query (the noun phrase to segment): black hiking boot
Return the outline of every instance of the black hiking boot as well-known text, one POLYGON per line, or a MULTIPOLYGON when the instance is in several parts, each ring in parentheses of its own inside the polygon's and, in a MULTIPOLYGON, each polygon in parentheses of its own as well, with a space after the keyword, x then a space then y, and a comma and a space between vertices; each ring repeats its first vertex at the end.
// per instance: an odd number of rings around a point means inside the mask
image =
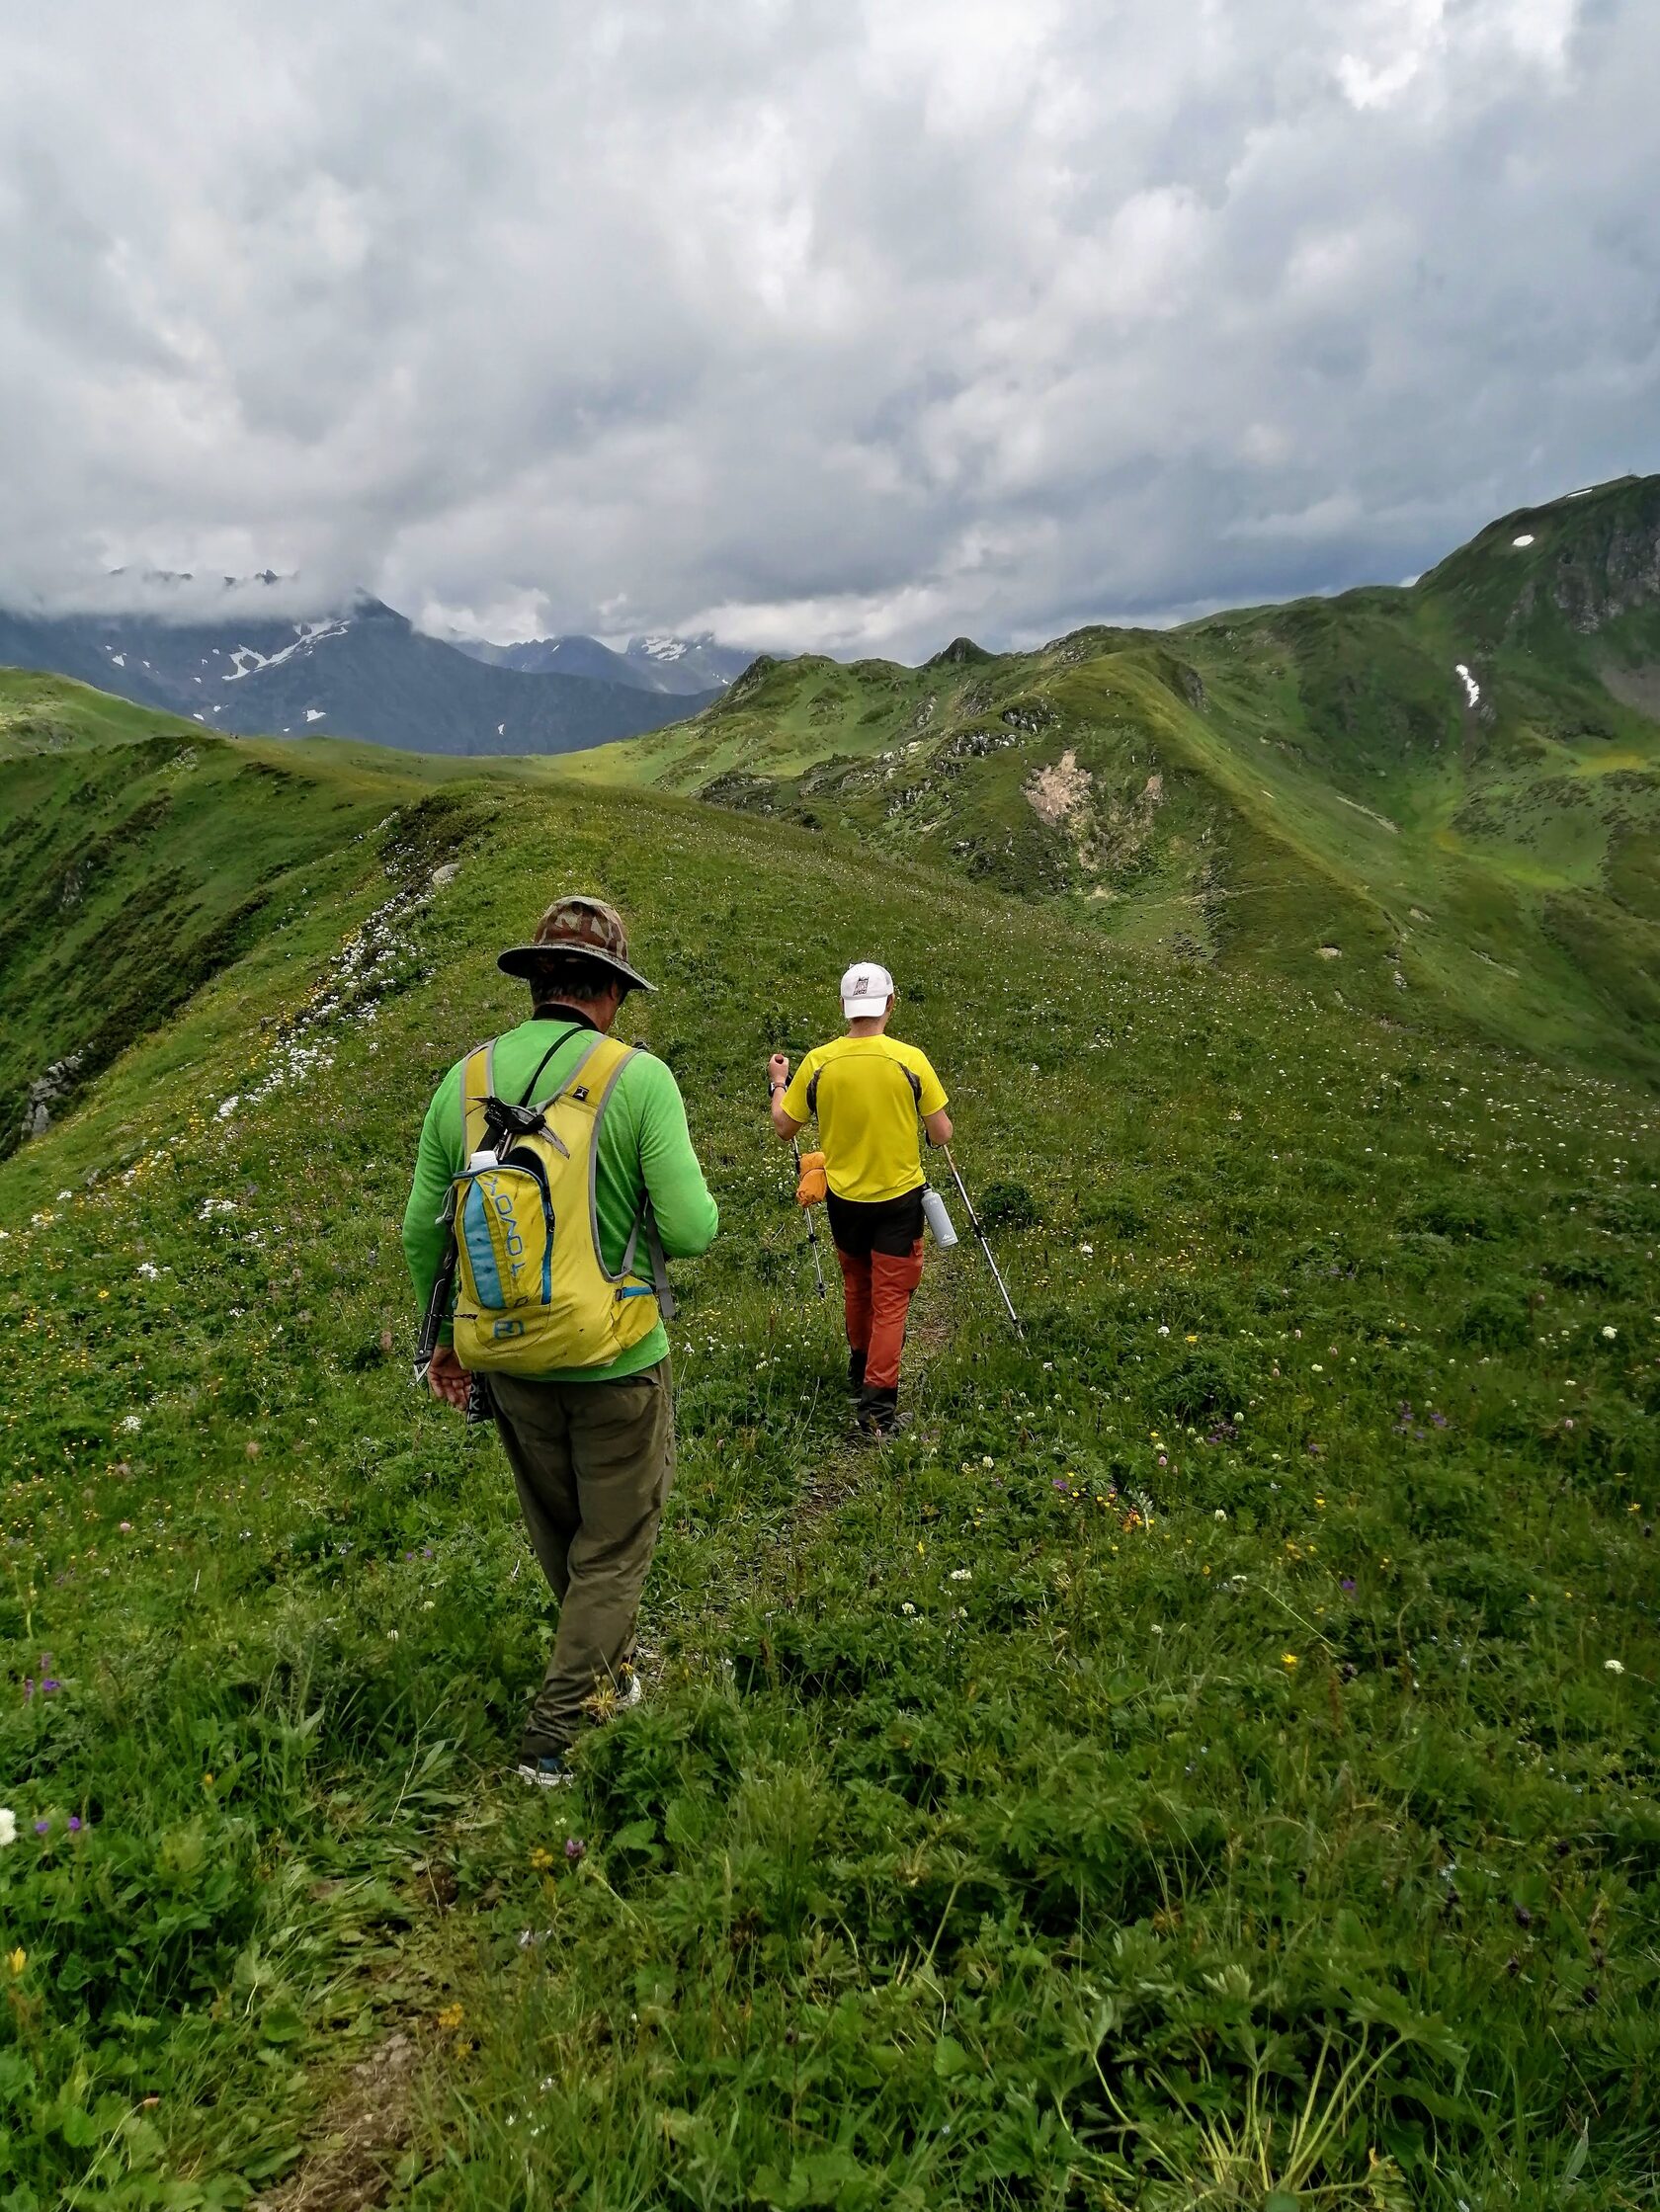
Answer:
POLYGON ((883 1387, 866 1385, 861 1391, 855 1417, 856 1434, 865 1438, 878 1441, 892 1438, 908 1424, 909 1416, 899 1414, 897 1404, 897 1387, 883 1387))

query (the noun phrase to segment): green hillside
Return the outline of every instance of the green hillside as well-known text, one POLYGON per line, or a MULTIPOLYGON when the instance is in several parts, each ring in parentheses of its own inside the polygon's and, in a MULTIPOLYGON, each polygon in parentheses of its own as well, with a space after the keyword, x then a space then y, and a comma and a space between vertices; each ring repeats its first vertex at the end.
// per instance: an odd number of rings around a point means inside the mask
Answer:
MULTIPOLYGON (((0 1168, 0 1431, 6 1471, 0 1797, 18 1832, 0 1850, 0 2197, 11 2212, 99 2207, 897 2207, 1639 2206, 1660 2181, 1660 1585, 1652 1533, 1660 1484, 1660 1119, 1648 1091, 1403 1027, 1391 973, 1393 910, 1361 870, 1385 838, 1445 886, 1400 957, 1415 1009, 1494 881, 1546 943, 1530 868, 1593 879, 1598 837, 1468 861, 1436 838, 1481 792, 1534 774, 1500 676, 1497 726, 1405 720, 1373 791, 1303 690, 1344 608, 1228 618, 1283 660, 1218 623, 1179 640, 1086 640, 1026 661, 902 671, 765 670, 677 745, 716 747, 749 716, 781 746, 774 819, 664 794, 329 750, 238 747, 153 727, 9 761, 0 1044, 25 1072, 62 1040, 40 997, 134 1004, 124 1048, 0 1168), (493 959, 554 889, 578 882, 617 899, 661 992, 627 1020, 678 1072, 724 1221, 708 1259, 678 1270, 679 1478, 643 1617, 648 1700, 586 1742, 577 1788, 551 1802, 505 1775, 523 1699, 542 1669, 548 1614, 498 1449, 413 1392, 397 1224, 428 1089, 457 1051, 520 1012, 493 959), (971 1246, 930 1264, 907 1355, 917 1427, 880 1456, 848 1451, 833 1308, 818 1304, 758 1080, 764 1055, 834 1025, 833 979, 855 946, 889 960, 904 986, 903 1029, 936 1058, 1028 1337, 1013 1342, 971 1246), (196 973, 173 979, 145 918, 164 893, 174 935, 241 917, 196 973), (1021 794, 1070 748, 1094 781, 1052 829, 1021 794), (1055 870, 1043 929, 1005 888, 1024 850, 1055 870), (110 859, 61 903, 90 822, 110 859), (1301 970, 1286 925, 1344 959, 1301 970), (1181 935, 1215 958, 1147 958, 1181 935)), ((1648 741, 1616 703, 1609 736, 1539 734, 1554 774, 1606 794, 1595 746, 1648 741)), ((1440 600, 1366 614, 1415 670, 1440 600)), ((1590 984, 1560 1014, 1564 1040, 1588 1033, 1590 984)))
POLYGON ((1033 654, 990 657, 964 641, 915 672, 883 663, 763 662, 697 721, 578 759, 572 772, 598 780, 631 779, 857 837, 872 850, 956 867, 1021 899, 1059 902, 1111 939, 1251 973, 1274 972, 1321 996, 1410 1023, 1469 1026, 1531 1052, 1660 1074, 1660 478, 1627 480, 1500 522, 1416 585, 1222 614, 1165 633, 1086 629, 1033 654))
MULTIPOLYGON (((0 1159, 20 1141, 27 1117, 53 1116, 128 1044, 152 1031, 200 986, 293 920, 301 900, 331 908, 363 868, 361 842, 398 806, 430 794, 437 816, 453 804, 438 794, 466 768, 455 760, 392 756, 373 746, 309 741, 303 752, 279 740, 232 741, 60 678, 0 669, 0 1159)), ((501 782, 538 778, 541 762, 491 764, 501 782)))

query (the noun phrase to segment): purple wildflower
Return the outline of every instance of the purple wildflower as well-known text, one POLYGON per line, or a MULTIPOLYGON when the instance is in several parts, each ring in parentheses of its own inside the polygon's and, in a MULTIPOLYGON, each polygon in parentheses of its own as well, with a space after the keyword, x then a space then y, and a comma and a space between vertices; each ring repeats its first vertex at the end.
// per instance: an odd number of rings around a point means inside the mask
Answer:
POLYGON ((563 1853, 568 1861, 574 1863, 582 1859, 586 1854, 587 1845, 581 1838, 571 1837, 566 1840, 563 1853))
POLYGON ((34 1831, 39 1836, 45 1836, 49 1831, 49 1821, 45 1819, 38 1819, 34 1825, 34 1831))
POLYGON ((83 1827, 83 1822, 79 1816, 71 1815, 67 1823, 68 1831, 72 1834, 79 1834, 83 1827))
POLYGON ((1347 1576, 1341 1579, 1340 1588, 1347 1594, 1353 1594, 1357 1587, 1355 1578, 1347 1576))

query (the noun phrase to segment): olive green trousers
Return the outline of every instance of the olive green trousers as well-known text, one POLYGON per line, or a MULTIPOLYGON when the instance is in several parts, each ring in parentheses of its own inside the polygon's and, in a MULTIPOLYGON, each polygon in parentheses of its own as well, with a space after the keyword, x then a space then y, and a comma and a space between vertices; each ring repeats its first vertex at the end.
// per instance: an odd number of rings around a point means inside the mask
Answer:
POLYGON ((582 1728, 608 1710, 630 1653, 639 1601, 674 1474, 674 1432, 670 1361, 666 1359, 622 1380, 559 1383, 493 1375, 487 1384, 494 1417, 513 1473, 531 1544, 559 1602, 557 1633, 546 1675, 526 1723, 520 1756, 533 1759, 564 1751, 582 1728))

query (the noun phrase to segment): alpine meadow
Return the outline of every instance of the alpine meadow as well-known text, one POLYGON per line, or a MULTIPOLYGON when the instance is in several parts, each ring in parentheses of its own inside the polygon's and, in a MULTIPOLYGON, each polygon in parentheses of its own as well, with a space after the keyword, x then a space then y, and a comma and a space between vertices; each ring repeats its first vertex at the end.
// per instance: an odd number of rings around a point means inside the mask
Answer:
POLYGON ((7 1572, 0 1588, 0 2205, 5 2211, 813 2207, 887 2212, 1648 2206, 1660 2187, 1660 478, 1509 516, 1416 584, 992 655, 962 640, 927 664, 761 661, 694 720, 561 761, 416 756, 333 740, 231 739, 50 676, 0 674, 0 1402, 7 1572), (574 1787, 523 1790, 508 1757, 552 1622, 499 1445, 410 1385, 416 1316, 397 1240, 420 1114, 445 1068, 524 1011, 494 959, 566 887, 615 901, 659 991, 622 1020, 677 1076, 722 1221, 707 1257, 675 1267, 679 1471, 641 1619, 644 1700, 578 1741, 574 1787), (821 1299, 761 1075, 835 1027, 837 972, 869 954, 898 978, 901 1028, 947 1080, 959 1161, 1024 1325, 1017 1337, 972 1239, 930 1260, 905 1359, 914 1424, 879 1451, 848 1445, 837 1302, 821 1299))

